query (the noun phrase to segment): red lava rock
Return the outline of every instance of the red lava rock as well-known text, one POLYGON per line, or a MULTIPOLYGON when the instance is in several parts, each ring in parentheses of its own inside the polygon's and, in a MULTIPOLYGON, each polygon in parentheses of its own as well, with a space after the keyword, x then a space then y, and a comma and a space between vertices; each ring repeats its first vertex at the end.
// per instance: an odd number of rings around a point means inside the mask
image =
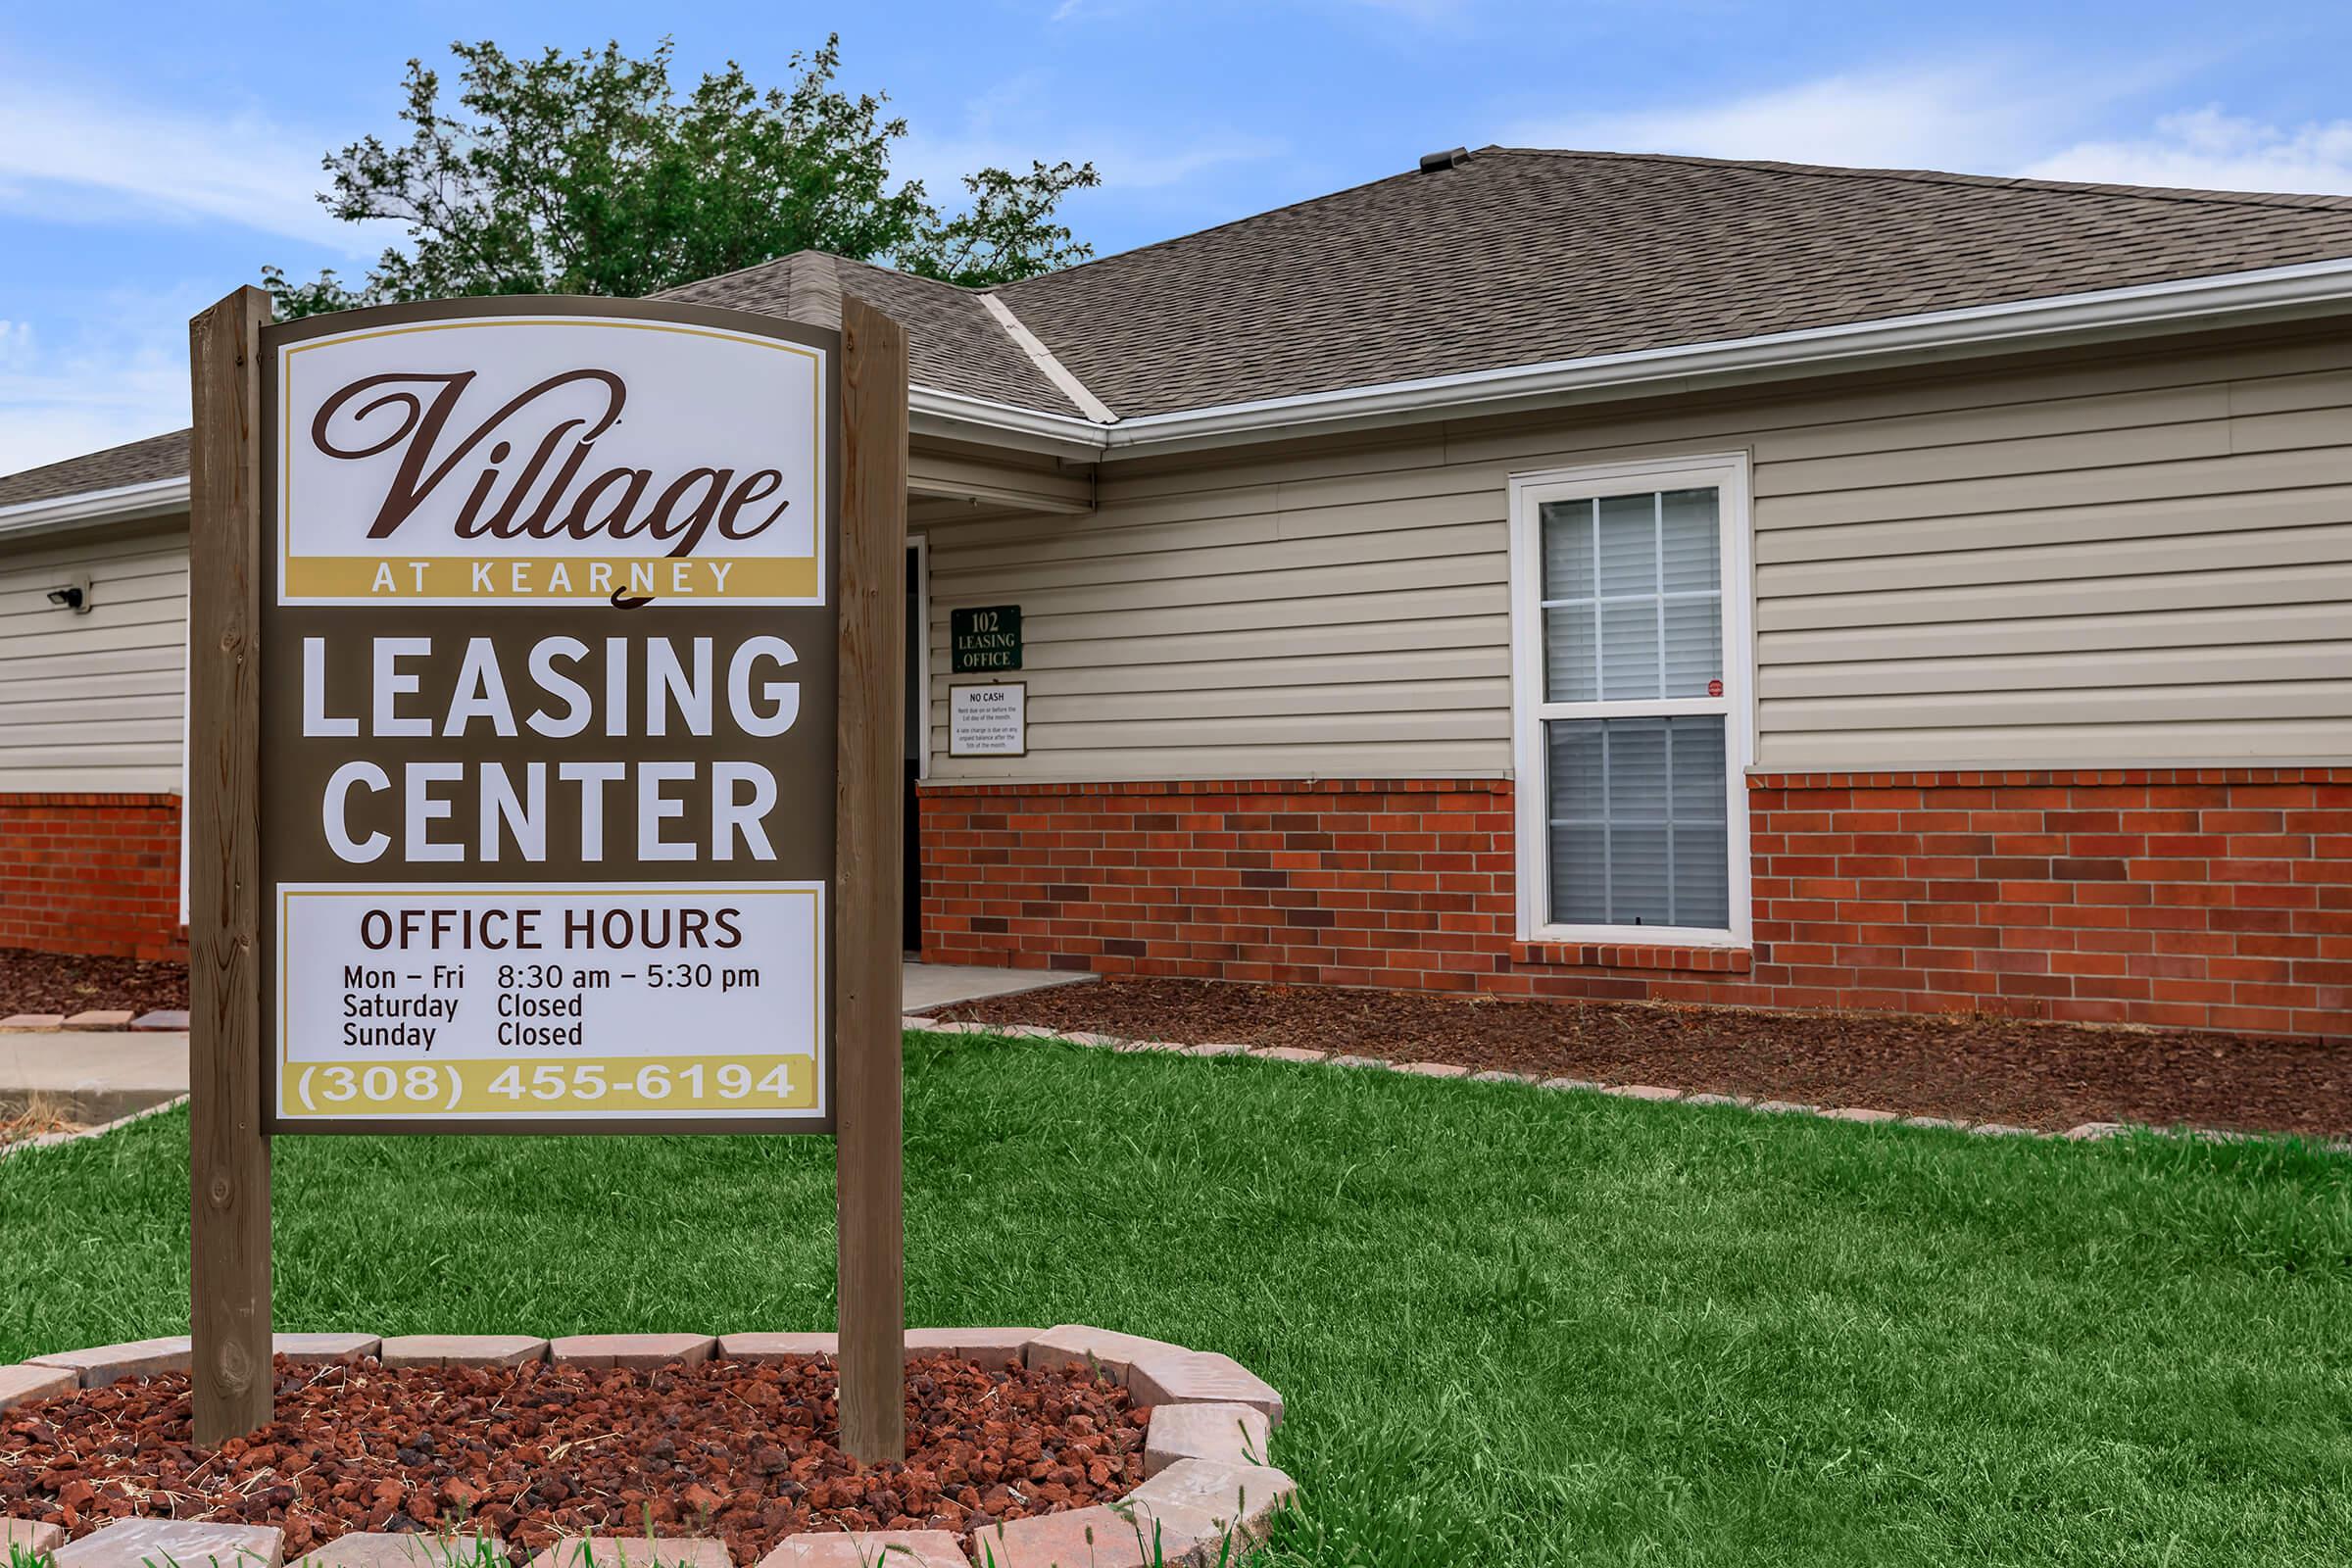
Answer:
POLYGON ((1141 1483, 1146 1416, 1123 1390, 1077 1374, 998 1368, 940 1355, 907 1364, 907 1464, 860 1467, 839 1451, 835 1371, 822 1359, 759 1364, 718 1360, 648 1370, 558 1366, 384 1369, 371 1359, 323 1367, 277 1361, 275 1421, 209 1453, 193 1444, 187 1376, 133 1379, 0 1412, 0 1514, 60 1523, 73 1537, 132 1514, 226 1520, 283 1528, 288 1560, 350 1532, 477 1527, 532 1552, 566 1535, 643 1532, 646 1523, 721 1537, 738 1562, 756 1562, 789 1534, 827 1530, 970 1530, 987 1524, 1114 1501, 1141 1483))

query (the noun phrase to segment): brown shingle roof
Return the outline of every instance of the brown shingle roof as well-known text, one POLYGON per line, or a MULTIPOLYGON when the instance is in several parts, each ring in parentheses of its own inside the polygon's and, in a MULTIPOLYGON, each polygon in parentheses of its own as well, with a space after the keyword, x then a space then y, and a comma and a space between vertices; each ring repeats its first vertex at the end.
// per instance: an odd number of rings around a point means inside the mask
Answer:
POLYGON ((839 327, 839 296, 844 289, 901 320, 908 328, 910 379, 917 384, 1030 410, 1082 417, 1081 414, 993 318, 978 292, 866 264, 805 251, 755 267, 668 291, 655 297, 794 317, 814 325, 839 327))
POLYGON ((1122 416, 1805 328, 2352 256, 2352 199, 2185 191, 1675 157, 1488 148, 1457 168, 1407 173, 1004 287, 997 292, 1073 373, 1122 416))
MULTIPOLYGON (((1456 167, 1405 173, 993 290, 1078 380, 1122 417, 1600 355, 1712 342, 2352 256, 2352 198, 2183 190, 1667 156, 1488 148, 1456 167)), ((1081 414, 992 315, 980 292, 805 251, 662 295, 836 324, 843 288, 907 321, 913 380, 922 386, 1049 414, 1081 414)), ((185 431, 0 478, 0 506, 185 472, 185 431)))
POLYGON ((184 476, 189 471, 188 447, 191 432, 185 428, 0 477, 0 507, 110 489, 156 480, 184 476))

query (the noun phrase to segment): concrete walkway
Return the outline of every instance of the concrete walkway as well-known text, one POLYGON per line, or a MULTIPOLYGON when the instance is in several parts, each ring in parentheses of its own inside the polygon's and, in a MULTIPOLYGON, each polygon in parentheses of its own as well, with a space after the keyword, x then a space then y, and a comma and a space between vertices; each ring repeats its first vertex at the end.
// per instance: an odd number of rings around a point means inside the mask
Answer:
MULTIPOLYGON (((86 1125, 107 1122, 188 1093, 188 1036, 185 1032, 77 1031, 0 1033, 0 1115, 18 1109, 36 1094, 67 1119, 86 1125)), ((903 1012, 917 1014, 963 1001, 1092 981, 1092 974, 986 967, 939 965, 908 961, 904 966, 903 1012)))
POLYGON ((903 1013, 919 1015, 960 1002, 1093 981, 1099 978, 1091 973, 993 967, 945 965, 908 961, 903 965, 903 1013))
POLYGON ((0 1112, 18 1110, 36 1095, 67 1119, 88 1126, 109 1121, 188 1093, 188 1037, 185 1033, 128 1032, 27 1033, 0 1035, 0 1112))

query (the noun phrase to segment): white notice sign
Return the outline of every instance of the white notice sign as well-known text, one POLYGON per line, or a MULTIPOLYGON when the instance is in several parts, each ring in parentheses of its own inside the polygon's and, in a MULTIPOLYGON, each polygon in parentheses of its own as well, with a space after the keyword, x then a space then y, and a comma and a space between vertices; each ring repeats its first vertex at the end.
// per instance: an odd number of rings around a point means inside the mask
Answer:
POLYGON ((950 756, 955 757, 1020 757, 1026 755, 1025 683, 956 686, 950 689, 950 756))
POLYGON ((819 1065, 825 983, 821 883, 606 884, 587 888, 523 882, 507 885, 280 885, 277 954, 285 1057, 278 1070, 278 1115, 287 1120, 420 1117, 451 1123, 530 1118, 674 1121, 824 1115, 819 1065))

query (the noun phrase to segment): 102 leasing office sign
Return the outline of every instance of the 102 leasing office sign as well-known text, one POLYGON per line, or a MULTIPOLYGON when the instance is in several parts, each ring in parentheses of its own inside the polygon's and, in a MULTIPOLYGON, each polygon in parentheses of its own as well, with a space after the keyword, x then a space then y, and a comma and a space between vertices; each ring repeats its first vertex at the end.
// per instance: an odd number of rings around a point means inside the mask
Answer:
POLYGON ((270 326, 263 332, 264 519, 261 720, 266 1099, 270 1130, 831 1129, 830 886, 835 863, 838 336, 791 323, 651 302, 441 301, 270 326))

